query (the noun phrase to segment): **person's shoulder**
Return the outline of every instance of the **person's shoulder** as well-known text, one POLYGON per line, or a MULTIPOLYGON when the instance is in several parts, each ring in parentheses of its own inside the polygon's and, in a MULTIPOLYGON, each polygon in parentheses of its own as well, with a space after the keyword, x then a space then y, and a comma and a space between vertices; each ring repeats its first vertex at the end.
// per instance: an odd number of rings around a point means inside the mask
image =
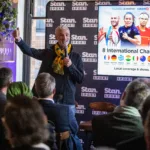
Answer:
POLYGON ((120 26, 119 29, 120 31, 120 29, 124 29, 124 26, 120 26))

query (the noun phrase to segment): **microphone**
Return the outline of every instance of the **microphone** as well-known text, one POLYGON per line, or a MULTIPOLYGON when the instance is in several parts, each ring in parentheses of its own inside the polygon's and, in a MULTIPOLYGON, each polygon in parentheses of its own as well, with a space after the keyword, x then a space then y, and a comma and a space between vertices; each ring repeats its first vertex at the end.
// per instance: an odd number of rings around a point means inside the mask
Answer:
POLYGON ((68 53, 67 48, 68 50, 68 45, 66 45, 64 50, 65 52, 65 57, 68 57, 68 53))

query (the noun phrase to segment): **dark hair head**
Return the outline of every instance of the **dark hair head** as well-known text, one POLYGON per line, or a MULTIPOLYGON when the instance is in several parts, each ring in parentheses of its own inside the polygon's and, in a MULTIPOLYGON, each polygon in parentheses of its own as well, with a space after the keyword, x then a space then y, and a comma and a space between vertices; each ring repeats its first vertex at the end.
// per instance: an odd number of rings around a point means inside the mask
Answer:
POLYGON ((44 98, 45 98, 51 95, 51 93, 52 95, 55 88, 55 78, 48 73, 40 73, 36 79, 35 84, 35 88, 37 93, 39 97, 44 98))
POLYGON ((2 67, 4 68, 0 68, 0 89, 8 86, 9 84, 12 80, 12 70, 9 68, 2 67))
POLYGON ((13 82, 8 86, 7 93, 7 98, 8 100, 13 98, 14 97, 19 95, 23 95, 27 96, 31 98, 33 97, 33 95, 30 89, 26 84, 27 83, 21 82, 13 82))
POLYGON ((126 16, 127 15, 131 15, 133 20, 133 26, 135 23, 135 16, 130 12, 126 12, 125 16, 124 14, 124 20, 126 16))
POLYGON ((10 129, 13 140, 15 146, 28 145, 39 144, 37 143, 43 142, 47 140, 49 135, 49 132, 45 125, 46 125, 45 118, 43 110, 38 102, 38 101, 31 99, 30 98, 26 96, 20 95, 21 96, 16 96, 9 101, 6 105, 4 115, 5 120, 6 124, 8 127, 10 129))
POLYGON ((143 83, 145 82, 136 81, 138 80, 134 80, 128 84, 125 90, 125 92, 126 94, 124 99, 125 103, 127 106, 131 106, 136 108, 140 110, 141 110, 141 108, 145 100, 148 96, 149 94, 150 96, 150 89, 147 84, 143 83))
POLYGON ((143 104, 143 105, 141 113, 143 121, 143 125, 145 122, 146 118, 148 114, 148 112, 150 109, 150 96, 148 96, 143 104))

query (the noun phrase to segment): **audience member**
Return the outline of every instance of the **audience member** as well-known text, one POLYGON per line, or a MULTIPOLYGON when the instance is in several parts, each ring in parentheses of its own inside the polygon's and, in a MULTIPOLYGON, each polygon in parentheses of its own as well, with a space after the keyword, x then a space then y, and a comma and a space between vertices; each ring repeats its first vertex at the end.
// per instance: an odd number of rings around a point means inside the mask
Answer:
POLYGON ((9 84, 7 91, 7 94, 6 95, 8 100, 14 98, 16 96, 20 95, 24 95, 30 98, 34 97, 33 96, 33 95, 30 89, 26 84, 27 83, 21 82, 11 82, 13 83, 9 84))
MULTIPOLYGON (((75 117, 73 112, 69 106, 67 105, 60 104, 56 104, 53 99, 53 97, 55 93, 55 87, 56 83, 55 82, 55 78, 53 77, 48 73, 43 73, 39 74, 35 82, 35 88, 37 93, 40 98, 39 97, 39 102, 43 108, 45 113, 47 116, 48 120, 52 121, 55 125, 56 129, 56 132, 59 133, 64 137, 64 135, 68 137, 63 143, 61 147, 62 150, 82 150, 82 147, 79 139, 77 136, 78 129, 78 125, 75 117)), ((58 143, 58 147, 60 148, 60 146, 58 143)))
MULTIPOLYGON (((146 150, 146 145, 144 137, 144 134, 136 137, 134 137, 128 140, 122 142, 118 144, 117 145, 117 150, 131 150, 135 149, 142 150, 146 150)), ((150 109, 150 96, 148 96, 143 104, 143 106, 141 112, 141 113, 143 124, 144 126, 148 112, 150 109)), ((145 80, 143 81, 147 81, 149 80, 145 80)))
POLYGON ((6 103, 6 94, 8 86, 12 81, 12 73, 11 69, 3 67, 4 68, 0 68, 0 116, 2 116, 3 115, 4 107, 6 103))
POLYGON ((103 146, 116 147, 116 144, 125 140, 127 140, 134 137, 143 135, 143 126, 141 116, 138 110, 142 108, 142 105, 145 100, 150 93, 150 90, 147 84, 146 84, 142 81, 135 80, 135 81, 130 82, 125 89, 125 90, 120 101, 120 106, 116 107, 116 108, 113 113, 111 113, 107 115, 103 115, 95 117, 92 121, 93 135, 93 140, 94 146, 103 146))
POLYGON ((38 102, 26 96, 21 95, 19 96, 15 96, 15 97, 10 100, 12 101, 7 102, 5 109, 4 116, 2 119, 2 121, 6 130, 6 135, 13 149, 14 150, 49 150, 49 147, 42 142, 44 142, 48 139, 49 135, 48 129, 46 128, 47 122, 45 115, 41 107, 38 102))

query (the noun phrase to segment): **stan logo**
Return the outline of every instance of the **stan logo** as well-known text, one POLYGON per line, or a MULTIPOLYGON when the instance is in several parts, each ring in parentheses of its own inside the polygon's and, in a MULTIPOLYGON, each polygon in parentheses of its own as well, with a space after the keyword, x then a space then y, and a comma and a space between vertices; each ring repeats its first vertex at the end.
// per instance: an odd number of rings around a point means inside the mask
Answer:
POLYGON ((83 18, 83 23, 97 23, 99 21, 97 19, 91 18, 93 19, 87 18, 83 18))
POLYGON ((94 36, 94 45, 97 45, 97 37, 99 36, 95 35, 94 36))
POLYGON ((120 99, 120 95, 121 93, 119 89, 117 89, 105 88, 104 91, 104 98, 109 98, 116 99, 120 99))
POLYGON ((54 34, 50 34, 49 37, 49 39, 55 40, 55 35, 54 34))
POLYGON ((66 6, 64 2, 51 2, 50 5, 50 7, 62 7, 66 6))
POLYGON ((136 5, 136 3, 135 2, 131 0, 132 1, 124 0, 119 0, 119 5, 136 5))
POLYGON ((72 2, 72 6, 75 7, 76 5, 76 7, 80 6, 85 7, 83 6, 88 6, 88 3, 86 2, 72 2))
POLYGON ((74 18, 70 19, 64 18, 60 18, 60 23, 76 23, 75 19, 74 18))
POLYGON ((95 89, 97 88, 93 88, 81 87, 81 97, 96 97, 96 94, 99 92, 95 89))
POLYGON ((108 76, 98 76, 97 71, 98 70, 93 70, 93 80, 108 80, 109 79, 108 76))
POLYGON ((85 40, 86 41, 87 40, 86 36, 82 36, 74 35, 75 34, 71 35, 71 40, 85 40))
POLYGON ((52 19, 46 19, 46 27, 53 27, 54 20, 52 19))
POLYGON ((95 56, 97 59, 97 54, 95 53, 82 52, 82 57, 94 58, 95 56))

